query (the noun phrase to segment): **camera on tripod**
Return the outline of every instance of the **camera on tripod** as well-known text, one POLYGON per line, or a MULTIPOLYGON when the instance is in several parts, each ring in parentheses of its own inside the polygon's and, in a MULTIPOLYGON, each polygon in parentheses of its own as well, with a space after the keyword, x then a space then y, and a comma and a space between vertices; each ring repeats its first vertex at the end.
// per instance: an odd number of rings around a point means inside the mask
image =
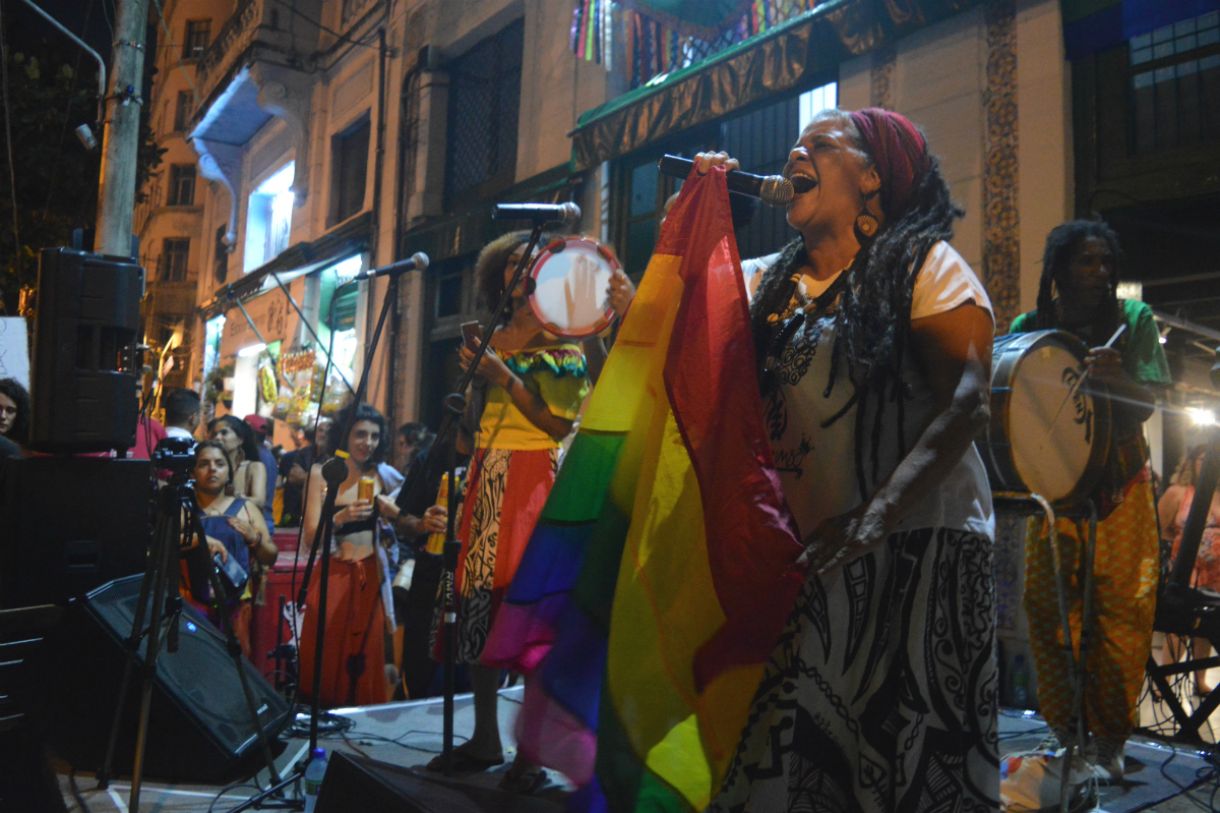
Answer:
POLYGON ((159 470, 167 470, 171 472, 170 483, 175 484, 182 484, 187 481, 194 459, 194 448, 195 442, 192 438, 166 437, 159 442, 151 455, 151 459, 155 467, 159 470))

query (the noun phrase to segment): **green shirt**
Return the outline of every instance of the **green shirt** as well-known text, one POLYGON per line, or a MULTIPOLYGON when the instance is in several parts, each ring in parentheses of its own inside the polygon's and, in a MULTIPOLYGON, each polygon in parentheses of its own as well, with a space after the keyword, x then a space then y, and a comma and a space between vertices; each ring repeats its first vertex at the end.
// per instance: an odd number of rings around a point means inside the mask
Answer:
MULTIPOLYGON (((1124 370, 1131 379, 1143 385, 1157 388, 1170 386, 1172 382, 1167 360, 1160 342, 1160 335, 1156 327, 1151 308, 1141 301, 1120 299, 1119 304, 1122 318, 1127 329, 1118 341, 1116 347, 1121 353, 1124 370)), ((1038 330, 1035 310, 1017 316, 1010 325, 1009 333, 1020 333, 1038 330)), ((1076 334, 1080 338, 1088 342, 1088 336, 1076 334)), ((1069 328, 1058 328, 1074 333, 1069 328)))

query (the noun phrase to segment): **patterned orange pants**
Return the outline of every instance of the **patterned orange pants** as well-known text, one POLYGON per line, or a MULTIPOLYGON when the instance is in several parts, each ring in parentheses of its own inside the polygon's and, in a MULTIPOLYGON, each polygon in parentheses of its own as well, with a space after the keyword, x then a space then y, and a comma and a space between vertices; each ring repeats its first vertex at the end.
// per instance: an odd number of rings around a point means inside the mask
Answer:
MULTIPOLYGON (((1129 486, 1124 499, 1109 517, 1098 523, 1094 564, 1094 607, 1096 622, 1091 631, 1084 683, 1084 726, 1097 741, 1100 750, 1120 748, 1137 723, 1137 701, 1151 644, 1159 565, 1159 542, 1151 482, 1145 479, 1129 486)), ((1072 688, 1064 652, 1055 578, 1045 519, 1031 518, 1027 529, 1025 600, 1032 652, 1038 676, 1038 696, 1043 716, 1061 741, 1072 733, 1072 688)), ((1074 651, 1079 656, 1083 602, 1082 553, 1088 530, 1087 522, 1058 518, 1056 525, 1066 581, 1074 651)))

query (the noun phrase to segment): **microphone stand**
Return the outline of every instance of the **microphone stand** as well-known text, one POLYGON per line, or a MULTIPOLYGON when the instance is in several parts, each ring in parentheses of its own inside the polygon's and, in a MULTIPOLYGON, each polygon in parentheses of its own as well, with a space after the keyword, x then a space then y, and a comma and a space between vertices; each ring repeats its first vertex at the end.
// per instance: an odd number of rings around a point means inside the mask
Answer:
POLYGON ((500 319, 531 262, 546 222, 534 221, 525 249, 515 269, 510 283, 505 289, 493 312, 494 316, 484 327, 479 346, 474 352, 474 357, 457 384, 456 391, 443 398, 445 417, 434 441, 434 449, 444 449, 448 494, 446 539, 443 550, 441 579, 443 656, 443 738, 441 761, 445 777, 452 774, 457 619, 459 610, 455 587, 456 565, 462 542, 457 539, 456 509, 457 505, 455 436, 466 405, 465 394, 475 378, 481 360, 485 355, 500 319))
MULTIPOLYGON (((340 486, 347 476, 347 453, 340 450, 322 465, 322 475, 327 485, 319 522, 314 534, 301 595, 305 596, 314 563, 321 550, 320 569, 320 582, 316 612, 316 636, 310 717, 308 756, 296 764, 290 774, 266 790, 231 809, 228 813, 233 813, 260 806, 265 799, 274 795, 303 776, 318 744, 321 678, 325 640, 325 625, 330 567, 330 553, 334 508, 340 486)), ((391 297, 386 293, 374 331, 366 351, 352 409, 343 426, 337 426, 339 443, 345 444, 355 416, 355 406, 363 402, 368 386, 369 374, 377 346, 392 303, 391 297)), ((392 267, 396 271, 405 271, 412 267, 396 262, 392 267)), ((327 356, 332 359, 334 334, 332 329, 327 356)), ((339 289, 363 280, 353 279, 340 284, 339 289)), ((291 801, 302 809, 305 803, 302 799, 291 801)), ((331 299, 331 316, 337 295, 331 299)), ((324 379, 321 388, 324 397, 326 383, 324 379)))

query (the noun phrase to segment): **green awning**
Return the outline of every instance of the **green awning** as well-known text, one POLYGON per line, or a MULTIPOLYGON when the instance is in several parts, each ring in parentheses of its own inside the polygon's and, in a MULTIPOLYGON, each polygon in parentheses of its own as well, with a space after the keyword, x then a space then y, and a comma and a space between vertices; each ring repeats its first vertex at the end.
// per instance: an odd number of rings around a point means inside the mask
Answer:
POLYGON ((842 62, 978 4, 978 0, 909 0, 900 4, 879 0, 829 0, 820 6, 700 62, 582 113, 573 134, 573 167, 582 172, 599 163, 623 155, 678 132, 711 121, 778 94, 813 86, 842 62))

